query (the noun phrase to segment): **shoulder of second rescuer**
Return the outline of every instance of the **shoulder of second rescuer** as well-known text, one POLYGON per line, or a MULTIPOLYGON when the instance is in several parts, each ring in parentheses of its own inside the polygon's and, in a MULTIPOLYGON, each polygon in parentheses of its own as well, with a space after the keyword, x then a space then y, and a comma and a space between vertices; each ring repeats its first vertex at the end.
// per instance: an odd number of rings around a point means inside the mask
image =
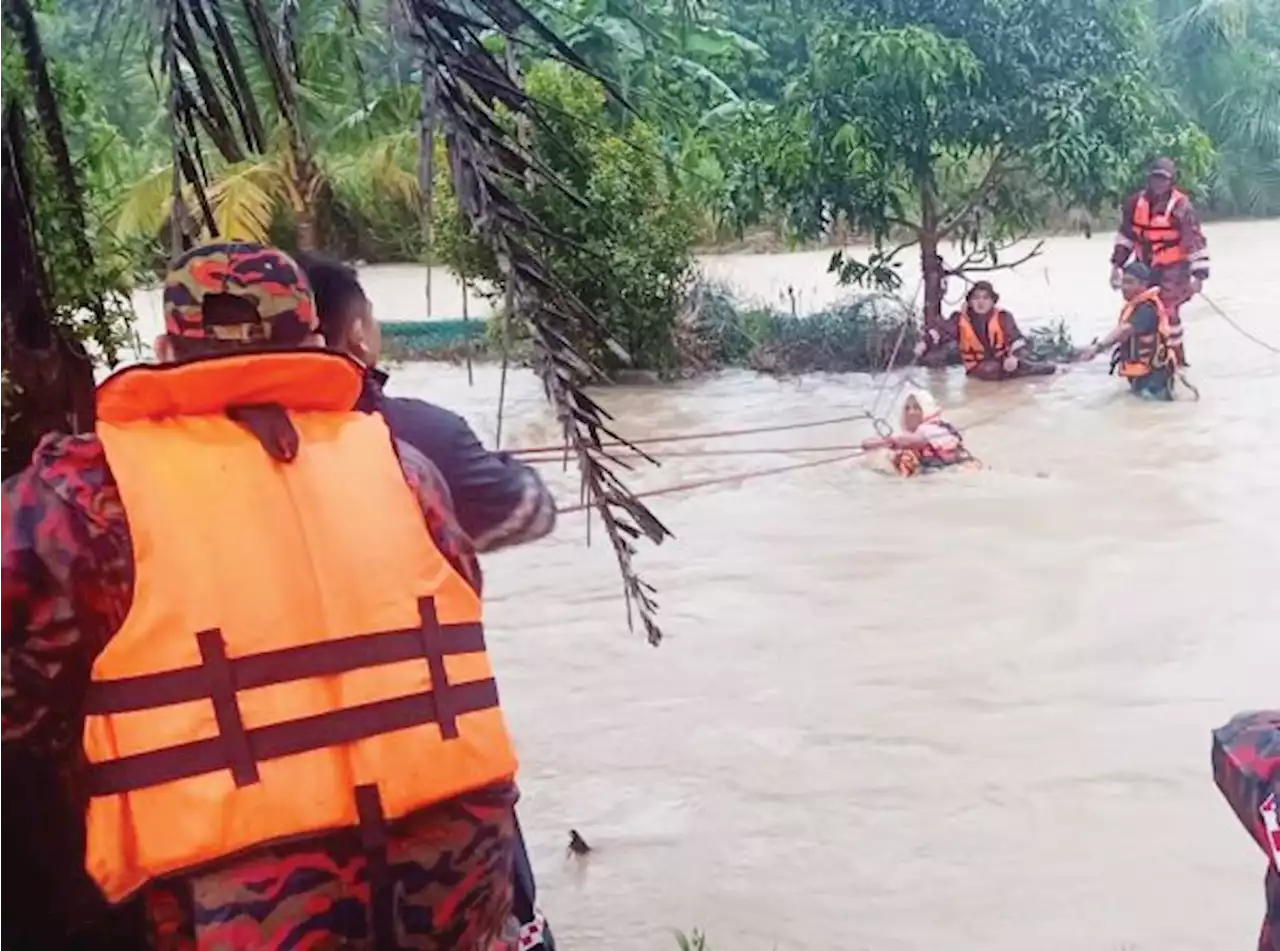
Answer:
POLYGON ((555 501, 538 474, 530 467, 506 453, 487 450, 463 417, 435 404, 418 399, 385 396, 379 383, 374 403, 366 407, 381 412, 395 438, 413 446, 434 465, 447 484, 459 525, 481 552, 536 540, 548 534, 555 525, 555 501))

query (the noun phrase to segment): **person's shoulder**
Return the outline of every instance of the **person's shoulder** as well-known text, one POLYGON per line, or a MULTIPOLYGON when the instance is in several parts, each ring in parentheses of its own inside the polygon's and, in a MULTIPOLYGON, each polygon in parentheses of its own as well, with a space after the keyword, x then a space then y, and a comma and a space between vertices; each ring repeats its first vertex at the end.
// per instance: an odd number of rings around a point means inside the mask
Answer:
POLYGON ((127 517, 119 490, 108 466, 105 450, 95 435, 47 435, 38 446, 27 469, 9 478, 3 485, 3 528, 6 571, 18 553, 38 551, 45 562, 56 563, 68 571, 72 565, 102 563, 129 546, 127 517))
POLYGON ((111 501, 119 502, 118 490, 110 470, 103 444, 94 433, 70 435, 56 433, 46 435, 37 446, 28 467, 5 483, 7 495, 11 486, 38 487, 66 503, 96 514, 111 514, 104 510, 104 501, 109 511, 111 501))
POLYGON ((398 397, 388 396, 384 394, 381 398, 380 405, 384 412, 389 410, 405 416, 409 418, 437 420, 447 420, 465 422, 460 415, 440 405, 424 400, 412 397, 398 397))
POLYGON ((470 431, 469 425, 462 416, 436 404, 416 398, 383 396, 377 407, 393 430, 394 437, 418 444, 425 439, 438 440, 442 437, 470 431))

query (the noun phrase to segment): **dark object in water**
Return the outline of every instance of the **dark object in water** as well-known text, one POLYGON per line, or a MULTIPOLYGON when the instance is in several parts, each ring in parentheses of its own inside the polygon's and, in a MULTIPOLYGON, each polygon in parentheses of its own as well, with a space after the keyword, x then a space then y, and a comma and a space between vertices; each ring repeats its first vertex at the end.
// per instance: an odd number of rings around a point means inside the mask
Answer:
POLYGON ((577 830, 571 829, 569 842, 567 852, 573 854, 581 856, 593 851, 591 847, 580 835, 577 830))

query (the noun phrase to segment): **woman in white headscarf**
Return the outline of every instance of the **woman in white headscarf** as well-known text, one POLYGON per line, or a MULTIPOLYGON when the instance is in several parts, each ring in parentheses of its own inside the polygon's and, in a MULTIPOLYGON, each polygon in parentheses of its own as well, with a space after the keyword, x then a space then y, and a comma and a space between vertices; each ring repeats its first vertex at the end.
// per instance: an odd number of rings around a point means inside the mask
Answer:
POLYGON ((970 460, 970 456, 964 446, 962 436, 956 428, 942 419, 940 407, 930 393, 912 389, 905 398, 901 414, 901 431, 888 437, 878 437, 865 440, 862 445, 863 450, 894 449, 893 460, 894 469, 904 475, 912 475, 921 470, 941 468, 970 460))

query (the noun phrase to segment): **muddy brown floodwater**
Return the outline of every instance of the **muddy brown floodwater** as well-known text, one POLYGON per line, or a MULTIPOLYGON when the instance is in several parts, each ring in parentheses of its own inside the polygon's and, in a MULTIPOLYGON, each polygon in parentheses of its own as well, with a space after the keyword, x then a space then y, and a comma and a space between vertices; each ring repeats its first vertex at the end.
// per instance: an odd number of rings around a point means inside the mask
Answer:
MULTIPOLYGON (((1049 380, 990 385, 916 371, 962 429, 987 470, 907 481, 884 476, 863 460, 654 500, 676 539, 639 557, 644 575, 659 587, 667 642, 656 651, 626 630, 616 569, 607 545, 586 546, 582 515, 564 517, 553 539, 487 559, 488 624, 506 708, 522 754, 522 821, 533 852, 543 905, 564 948, 673 949, 672 929, 704 928, 713 951, 808 948, 1155 951, 1245 949, 1257 940, 1264 859, 1213 787, 1208 732, 1239 709, 1276 705, 1280 665, 1280 445, 1280 358, 1242 339, 1201 300, 1183 310, 1193 377, 1204 399, 1161 406, 1129 399, 1101 359, 1049 380), (564 856, 571 826, 595 847, 585 861, 564 856)), ((876 385, 859 373, 781 381, 735 371, 681 386, 609 389, 601 399, 634 437, 819 419, 867 407, 876 385)), ((1112 326, 1119 304, 1107 285, 1108 238, 1049 240, 1044 255, 1012 275, 996 275, 1003 302, 1024 320, 1062 314, 1082 342, 1112 326)), ((1280 345, 1280 222, 1211 225, 1212 299, 1256 334, 1280 345)), ((708 258, 705 269, 751 295, 808 309, 836 297, 822 253, 708 258)), ((496 417, 497 371, 478 367, 473 388, 460 368, 413 364, 395 370, 391 390, 454 406, 491 438, 496 417)), ((554 441, 555 428, 531 374, 513 375, 503 443, 523 446, 554 441)), ((384 319, 423 314, 420 271, 371 267, 364 278, 384 319)), ((790 461, 785 456, 676 458, 633 479, 641 488, 790 461)), ((781 447, 857 441, 871 432, 865 423, 734 440, 732 445, 781 447)), ((436 313, 455 315, 457 292, 438 279, 436 313)), ((571 474, 551 476, 573 502, 571 474)))

